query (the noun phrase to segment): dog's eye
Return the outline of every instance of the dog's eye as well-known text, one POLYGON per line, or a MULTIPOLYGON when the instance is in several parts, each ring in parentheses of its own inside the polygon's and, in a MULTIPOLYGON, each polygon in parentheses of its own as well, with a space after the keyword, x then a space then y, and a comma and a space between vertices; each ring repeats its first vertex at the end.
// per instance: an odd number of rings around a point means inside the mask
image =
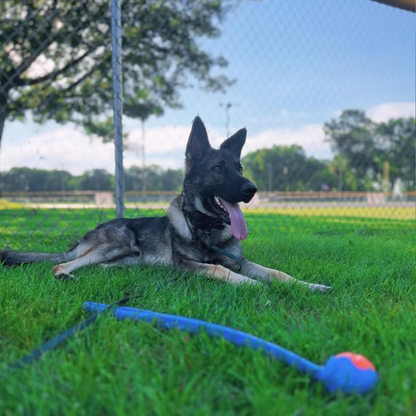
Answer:
POLYGON ((240 173, 242 174, 243 172, 243 168, 241 164, 238 164, 237 168, 240 173))
POLYGON ((213 168, 215 172, 222 172, 223 168, 222 166, 218 165, 213 168))

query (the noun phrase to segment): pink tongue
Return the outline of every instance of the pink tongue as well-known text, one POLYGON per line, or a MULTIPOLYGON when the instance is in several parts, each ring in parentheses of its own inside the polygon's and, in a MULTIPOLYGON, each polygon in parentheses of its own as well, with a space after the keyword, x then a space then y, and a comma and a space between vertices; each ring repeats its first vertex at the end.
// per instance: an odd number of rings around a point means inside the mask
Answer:
POLYGON ((243 240, 247 237, 248 233, 247 226, 242 212, 237 203, 231 203, 219 198, 221 202, 228 212, 230 216, 231 222, 231 226, 232 232, 235 238, 239 240, 243 240))

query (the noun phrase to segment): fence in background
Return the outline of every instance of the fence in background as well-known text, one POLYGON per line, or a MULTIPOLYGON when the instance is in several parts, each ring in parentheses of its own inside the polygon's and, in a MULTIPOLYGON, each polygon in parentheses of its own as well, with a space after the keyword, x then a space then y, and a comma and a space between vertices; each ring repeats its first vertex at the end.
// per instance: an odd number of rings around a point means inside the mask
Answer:
MULTIPOLYGON (((394 136, 400 127, 409 137, 410 124, 386 125, 381 133, 380 125, 354 115, 359 122, 369 123, 362 132, 362 143, 351 142, 339 155, 326 153, 319 161, 309 157, 321 144, 314 142, 323 125, 348 108, 338 108, 337 103, 347 96, 352 108, 370 91, 378 90, 383 97, 402 97, 378 79, 373 83, 372 74, 391 61, 392 45, 383 42, 377 21, 362 19, 363 11, 379 13, 378 18, 388 16, 407 18, 405 12, 363 0, 336 3, 331 0, 263 2, 230 2, 235 8, 224 14, 228 20, 217 28, 225 31, 225 43, 205 38, 194 45, 174 23, 186 14, 187 1, 165 2, 114 0, 37 2, 11 0, 4 3, 4 13, 0 20, 0 135, 3 139, 0 168, 0 246, 28 245, 66 234, 80 235, 94 224, 115 217, 115 201, 119 202, 118 217, 126 206, 126 216, 160 215, 177 192, 151 192, 145 182, 136 188, 144 191, 124 191, 121 138, 125 140, 124 153, 142 170, 130 174, 140 180, 146 177, 145 168, 148 164, 183 158, 185 141, 174 136, 176 125, 189 127, 194 116, 199 112, 211 127, 209 134, 216 146, 235 129, 245 126, 249 128, 248 150, 257 139, 260 148, 271 147, 270 143, 288 148, 269 159, 247 158, 248 171, 252 174, 261 166, 259 193, 247 207, 249 225, 261 224, 263 232, 273 233, 274 229, 303 231, 309 222, 298 222, 299 217, 310 217, 309 224, 314 225, 317 217, 354 218, 351 228, 370 220, 411 220, 415 218, 415 195, 409 179, 403 189, 394 189, 389 180, 405 172, 414 183, 414 160, 398 175, 398 164, 383 153, 387 147, 382 134, 394 136), (98 144, 91 153, 79 151, 73 160, 74 149, 85 139, 78 136, 83 128, 108 142, 117 137, 115 165, 113 152, 108 160, 116 172, 114 192, 88 190, 41 192, 4 190, 1 182, 10 160, 25 153, 28 165, 42 170, 54 155, 63 154, 61 170, 76 169, 77 162, 94 164, 97 159, 107 159, 101 139, 94 139, 98 144), (204 91, 184 93, 183 109, 178 109, 176 95, 183 92, 169 89, 176 81, 179 86, 187 81, 176 69, 197 62, 208 71, 209 59, 196 55, 187 64, 179 54, 184 52, 187 41, 191 55, 198 45, 215 55, 219 48, 231 65, 226 70, 220 58, 214 71, 238 82, 226 88, 227 95, 209 95, 204 91), (10 125, 27 114, 32 131, 10 125), (69 130, 49 124, 42 128, 29 120, 45 122, 55 120, 69 130), (285 108, 294 105, 296 90, 301 90, 301 102, 296 111, 285 108), (243 39, 226 31, 228 23, 235 24, 243 39), (374 49, 361 49, 361 43, 375 37, 374 49), (349 18, 354 29, 353 36, 343 35, 349 18), (147 126, 152 132, 161 130, 157 139, 146 139, 147 126), (288 149, 294 144, 299 144, 299 136, 306 152, 288 149), (327 18, 328 25, 316 24, 317 15, 327 18), (319 71, 327 74, 319 84, 314 83, 319 71), (275 214, 267 224, 258 218, 263 215, 275 214), (162 130, 168 121, 172 128, 166 138, 162 130), (353 80, 362 78, 369 84, 358 87, 353 80), (175 65, 164 54, 178 54, 175 65), (276 191, 283 180, 290 191, 276 191), (145 146, 155 153, 146 161, 145 146), (374 149, 367 133, 378 138, 374 149), (345 191, 348 186, 352 189, 372 189, 366 192, 345 191), (153 115, 164 110, 166 116, 158 119, 153 115), (262 33, 254 39, 250 36, 256 29, 262 33), (298 27, 306 27, 307 33, 297 33, 298 27), (152 13, 153 7, 161 7, 160 13, 152 13), (163 12, 180 13, 170 18, 163 12), (298 178, 290 183, 291 176, 299 172, 298 178), (182 39, 184 47, 179 49, 177 39, 182 39), (348 152, 363 145, 363 151, 348 152), (266 135, 272 130, 279 139, 266 135), (25 135, 34 139, 19 142, 25 135), (250 46, 260 40, 261 48, 250 46), (321 103, 322 110, 316 111, 317 103, 321 103), (271 107, 272 115, 263 115, 271 107), (349 163, 344 157, 352 153, 349 163), (276 129, 279 122, 286 127, 276 129), (42 146, 52 154, 44 154, 42 146), (123 102, 122 91, 128 95, 123 102), (164 94, 165 101, 156 99, 164 94), (336 83, 342 77, 346 83, 336 83), (166 110, 168 104, 176 110, 166 110), (317 180, 309 181, 316 174, 317 180)), ((218 79, 204 79, 205 73, 190 72, 189 81, 197 86, 202 81, 218 87, 218 79)), ((395 39, 403 28, 387 24, 389 39, 395 39)), ((408 148, 400 147, 393 155, 410 161, 408 148)), ((201 21, 193 33, 217 31, 201 21)), ((194 2, 205 6, 204 13, 217 2, 194 2)), ((333 230, 340 226, 341 220, 332 224, 333 230)), ((400 144, 400 135, 393 138, 400 144)), ((414 84, 407 87, 414 92, 414 84)))
MULTIPOLYGON (((406 192, 399 196, 393 193, 361 192, 328 192, 316 191, 300 192, 294 191, 290 192, 258 192, 249 204, 241 204, 243 209, 247 210, 261 208, 269 208, 302 207, 307 208, 313 206, 334 208, 332 214, 336 215, 336 209, 351 206, 371 207, 375 206, 392 207, 400 206, 413 208, 416 201, 416 192, 406 192)), ((57 191, 55 192, 4 192, 0 201, 0 209, 6 209, 10 206, 22 208, 38 209, 53 208, 88 208, 93 209, 112 208, 116 206, 116 193, 99 191, 57 191)), ((179 193, 170 191, 162 192, 157 191, 137 192, 130 191, 124 193, 125 205, 129 208, 139 209, 144 208, 166 208, 179 193)))
MULTIPOLYGON (((259 192, 249 204, 242 204, 251 235, 271 235, 295 231, 300 234, 304 232, 334 233, 343 232, 372 232, 376 229, 386 231, 399 225, 409 231, 413 228, 416 215, 416 192, 408 192, 398 197, 392 193, 338 192, 259 192), (317 223, 318 218, 323 221, 317 223)), ((17 248, 40 245, 57 239, 58 246, 63 241, 69 244, 93 227, 115 217, 115 194, 111 192, 74 191, 72 192, 5 192, 0 202, 0 244, 7 247, 17 248)), ((178 195, 174 192, 125 192, 125 209, 128 217, 165 215, 170 202, 178 195)))

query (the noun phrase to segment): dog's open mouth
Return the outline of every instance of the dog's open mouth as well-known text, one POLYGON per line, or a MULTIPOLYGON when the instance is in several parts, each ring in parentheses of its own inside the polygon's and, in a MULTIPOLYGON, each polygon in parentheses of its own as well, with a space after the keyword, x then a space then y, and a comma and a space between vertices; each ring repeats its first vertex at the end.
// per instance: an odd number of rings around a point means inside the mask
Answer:
POLYGON ((239 203, 233 203, 226 201, 218 196, 214 196, 214 200, 216 204, 224 211, 229 215, 231 223, 232 232, 235 238, 239 240, 243 240, 247 237, 248 233, 246 222, 243 214, 238 204, 239 203))

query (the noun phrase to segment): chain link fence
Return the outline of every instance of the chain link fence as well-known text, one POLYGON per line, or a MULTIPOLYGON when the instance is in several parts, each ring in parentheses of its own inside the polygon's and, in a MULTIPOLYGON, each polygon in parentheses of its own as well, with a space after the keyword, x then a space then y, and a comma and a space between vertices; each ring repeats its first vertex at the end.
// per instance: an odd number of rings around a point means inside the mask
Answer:
POLYGON ((50 0, 4 0, 0 6, 0 245, 15 248, 67 245, 95 225, 118 216, 161 215, 181 188, 183 156, 192 120, 198 113, 206 124, 214 147, 242 126, 249 131, 243 162, 246 174, 259 188, 258 194, 244 209, 252 235, 291 231, 323 233, 377 229, 387 230, 397 224, 414 229, 415 209, 415 155, 413 7, 405 1, 393 2, 396 8, 368 0, 336 1, 195 1, 97 0, 93 2, 50 0))

